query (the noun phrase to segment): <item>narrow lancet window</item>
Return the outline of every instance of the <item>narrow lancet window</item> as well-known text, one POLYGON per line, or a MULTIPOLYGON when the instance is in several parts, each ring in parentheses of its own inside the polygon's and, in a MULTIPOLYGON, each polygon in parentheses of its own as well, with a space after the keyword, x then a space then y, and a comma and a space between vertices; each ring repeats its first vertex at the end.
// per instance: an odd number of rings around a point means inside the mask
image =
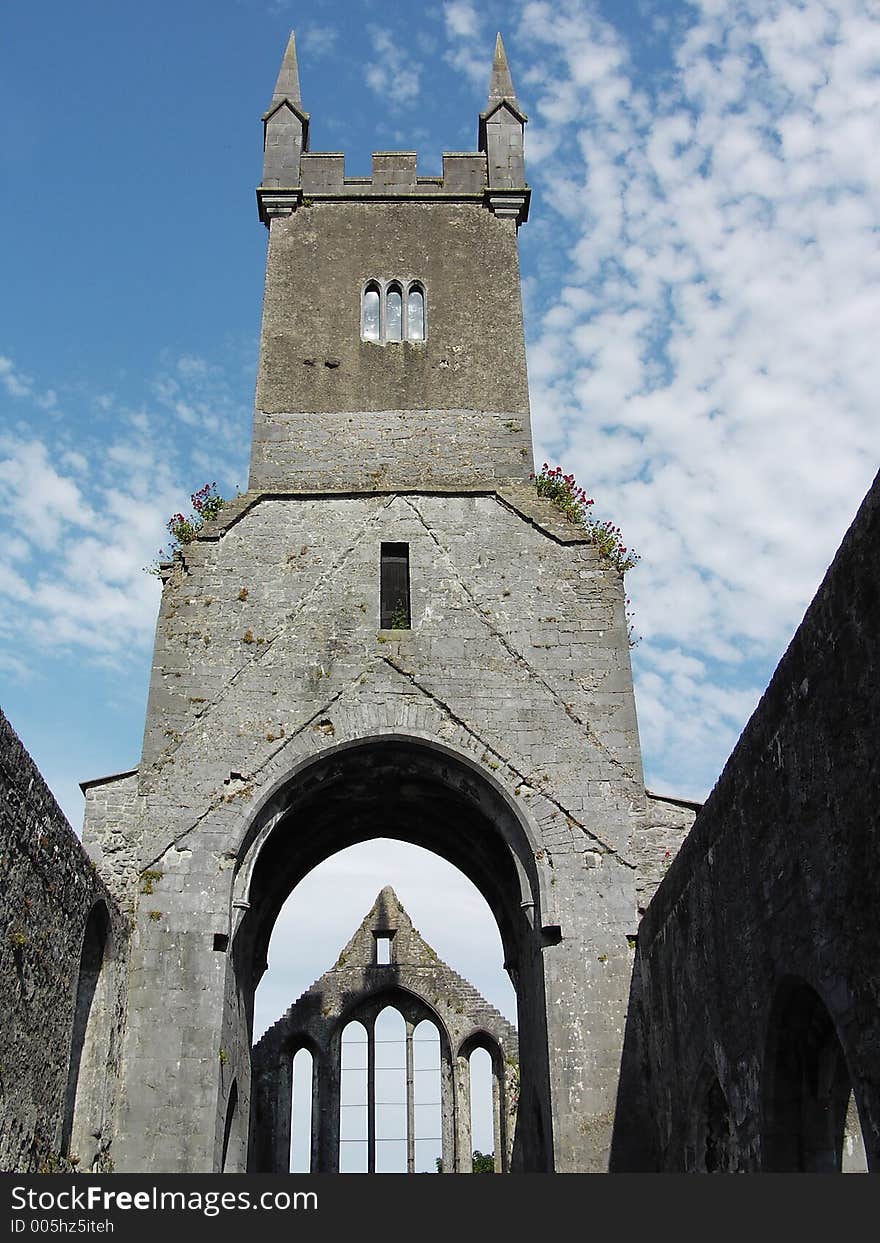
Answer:
POLYGON ((411 622, 409 568, 409 546, 404 543, 382 543, 381 550, 380 594, 380 627, 384 629, 410 629, 411 622))
POLYGON ((419 285, 411 285, 407 295, 407 339, 411 341, 423 341, 425 337, 425 304, 424 293, 419 285))
POLYGON ((313 1080, 314 1066, 312 1053, 307 1048, 300 1048, 293 1057, 291 1074, 292 1086, 291 1121, 290 1172, 303 1173, 311 1172, 313 1080))
POLYGON ((348 1023, 343 1032, 341 1047, 339 1173, 368 1173, 369 1165, 370 1106, 369 1101, 369 1046, 367 1029, 358 1021, 348 1023))
POLYGON ((402 293, 399 286, 391 286, 388 290, 386 296, 386 328, 385 339, 389 342, 400 342, 402 338, 402 293))
POLYGON ((364 340, 380 341, 380 295, 379 288, 375 283, 371 283, 364 290, 362 301, 362 324, 361 335, 364 340))

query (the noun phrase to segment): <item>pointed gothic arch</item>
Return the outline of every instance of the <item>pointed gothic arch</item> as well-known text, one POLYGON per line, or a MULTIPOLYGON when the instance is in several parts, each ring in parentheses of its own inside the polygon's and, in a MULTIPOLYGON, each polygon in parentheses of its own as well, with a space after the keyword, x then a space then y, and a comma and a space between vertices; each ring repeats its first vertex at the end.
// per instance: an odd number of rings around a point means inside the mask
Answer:
MULTIPOLYGON (((513 1168, 547 1170, 552 1166, 548 1055, 542 958, 541 895, 533 832, 522 809, 466 757, 424 739, 394 735, 341 744, 282 778, 244 829, 233 896, 234 933, 228 963, 231 978, 226 995, 237 1000, 227 1006, 228 1042, 250 1043, 254 989, 265 968, 269 939, 281 906, 299 882, 321 861, 345 847, 377 837, 391 837, 424 847, 448 860, 473 882, 487 902, 499 928, 508 972, 517 992, 523 1081, 520 1089, 532 1124, 519 1128, 514 1139, 513 1168)), ((317 1169, 334 1169, 338 1139, 329 1133, 317 1169)))
POLYGON ((816 990, 800 977, 788 976, 781 981, 770 1013, 763 1073, 763 1109, 762 1170, 769 1172, 833 1173, 842 1171, 847 1117, 853 1091, 845 1052, 831 1014, 816 990))

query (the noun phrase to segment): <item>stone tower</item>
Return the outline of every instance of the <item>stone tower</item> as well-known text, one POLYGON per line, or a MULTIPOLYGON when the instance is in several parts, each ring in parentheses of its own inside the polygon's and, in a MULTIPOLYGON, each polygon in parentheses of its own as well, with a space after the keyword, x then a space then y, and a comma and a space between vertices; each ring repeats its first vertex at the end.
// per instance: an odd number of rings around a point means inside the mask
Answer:
POLYGON ((628 844, 645 808, 621 578, 577 527, 535 494, 517 246, 530 201, 523 166, 523 115, 499 37, 476 152, 445 154, 442 177, 419 177, 414 152, 375 153, 370 178, 346 177, 342 154, 312 152, 292 37, 265 122, 265 167, 257 201, 269 240, 249 490, 166 567, 141 764, 134 772, 87 784, 85 842, 135 921, 128 964, 128 1005, 113 1153, 117 1171, 203 1171, 254 1168, 256 1145, 250 1142, 252 1005, 275 919, 285 899, 312 868, 343 847, 379 836, 411 841, 444 856, 475 883, 495 916, 517 996, 521 1086, 511 1161, 513 1170, 604 1170, 608 1164, 636 922, 635 878, 628 844))

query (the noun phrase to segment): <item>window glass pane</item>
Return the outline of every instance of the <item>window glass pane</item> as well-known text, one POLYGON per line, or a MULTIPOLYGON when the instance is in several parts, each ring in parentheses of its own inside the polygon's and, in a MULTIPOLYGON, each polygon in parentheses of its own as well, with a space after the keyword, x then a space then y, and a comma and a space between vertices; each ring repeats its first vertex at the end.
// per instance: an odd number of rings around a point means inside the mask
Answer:
POLYGON ((398 288, 392 287, 386 295, 386 323, 385 336, 387 341, 398 342, 402 340, 402 294, 398 288))
POLYGON ((425 330, 424 295, 420 288, 415 286, 409 290, 407 302, 407 338, 414 341, 425 340, 425 330))
POLYGON ((437 1166, 441 1155, 440 1143, 434 1140, 417 1140, 415 1142, 415 1173, 439 1173, 437 1166))
POLYGON ((351 1068, 343 1067, 341 1074, 340 1089, 340 1103, 344 1106, 366 1106, 368 1073, 366 1068, 351 1068))
POLYGON ((339 1173, 368 1173, 368 1147, 367 1140, 353 1142, 341 1141, 340 1146, 339 1173))
POLYGON ((362 335, 364 339, 378 341, 380 336, 380 321, 379 317, 380 301, 379 292, 376 287, 370 286, 364 291, 363 300, 362 335))
POLYGON ((376 1173, 407 1173, 407 1150, 406 1139, 388 1141, 376 1140, 376 1173))

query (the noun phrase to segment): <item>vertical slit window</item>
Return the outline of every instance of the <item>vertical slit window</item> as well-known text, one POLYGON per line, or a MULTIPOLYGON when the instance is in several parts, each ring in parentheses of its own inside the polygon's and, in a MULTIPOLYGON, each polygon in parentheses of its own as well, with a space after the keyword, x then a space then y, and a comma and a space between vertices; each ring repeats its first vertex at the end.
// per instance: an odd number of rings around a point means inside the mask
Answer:
POLYGON ((411 341, 421 341, 425 339, 425 304, 424 293, 420 286, 412 284, 407 295, 407 339, 411 341))
POLYGON ((361 335, 364 340, 380 341, 380 295, 379 288, 375 283, 371 283, 364 290, 362 300, 362 318, 361 335))
POLYGON ((382 543, 381 550, 380 592, 380 627, 384 629, 409 629, 411 624, 411 612, 409 570, 409 545, 404 543, 382 543))
POLYGON ((312 1121, 313 1075, 313 1057, 308 1049, 300 1048, 293 1057, 292 1070, 291 1145, 290 1154, 290 1172, 301 1173, 311 1173, 312 1121))
POLYGON ((402 293, 399 286, 393 284, 386 293, 385 338, 388 342, 400 342, 402 338, 402 293))

